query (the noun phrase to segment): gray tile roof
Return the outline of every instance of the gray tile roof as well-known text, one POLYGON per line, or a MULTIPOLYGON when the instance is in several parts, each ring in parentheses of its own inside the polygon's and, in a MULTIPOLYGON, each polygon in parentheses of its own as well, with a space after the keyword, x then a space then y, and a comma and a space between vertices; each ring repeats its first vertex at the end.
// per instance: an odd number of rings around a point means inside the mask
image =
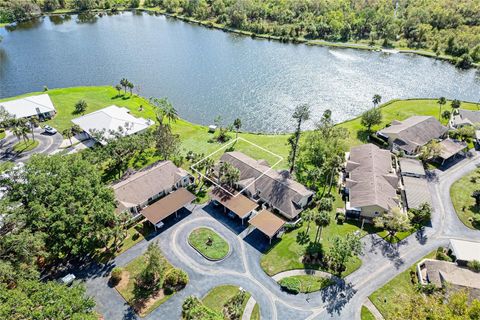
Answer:
POLYGON ((391 135, 396 135, 398 140, 403 143, 402 148, 408 151, 414 151, 419 147, 423 146, 432 140, 442 137, 448 130, 448 128, 444 126, 435 118, 431 116, 413 116, 403 121, 396 121, 392 122, 391 126, 385 128, 379 131, 380 134, 388 137, 391 135))
POLYGON ((289 219, 294 219, 303 209, 297 204, 305 197, 310 197, 314 193, 301 184, 289 178, 288 173, 281 173, 271 168, 262 160, 258 161, 240 152, 227 152, 223 154, 220 161, 230 163, 240 171, 239 185, 244 188, 248 186, 248 191, 254 196, 257 194, 264 199, 289 219))
POLYGON ((455 141, 451 139, 445 139, 439 143, 440 147, 441 147, 440 158, 444 159, 448 159, 453 156, 455 155, 464 149, 467 148, 467 144, 464 142, 459 141, 455 141))
POLYGON ((408 209, 417 209, 421 204, 426 203, 431 204, 431 197, 427 182, 424 178, 420 178, 404 176, 403 181, 405 189, 405 193, 407 204, 408 209))
POLYGON ((362 207, 376 205, 386 210, 398 206, 398 197, 396 192, 399 180, 397 175, 393 171, 391 154, 388 150, 384 150, 372 144, 367 144, 351 148, 349 159, 346 166, 346 170, 349 174, 349 178, 347 181, 347 187, 349 188, 350 204, 353 207, 362 207))
POLYGON ((402 174, 410 174, 414 175, 425 176, 426 174, 425 170, 423 166, 422 162, 416 159, 406 158, 400 158, 399 161, 402 174))
POLYGON ((453 124, 454 126, 471 125, 480 124, 480 111, 471 110, 459 109, 458 114, 453 117, 453 124))

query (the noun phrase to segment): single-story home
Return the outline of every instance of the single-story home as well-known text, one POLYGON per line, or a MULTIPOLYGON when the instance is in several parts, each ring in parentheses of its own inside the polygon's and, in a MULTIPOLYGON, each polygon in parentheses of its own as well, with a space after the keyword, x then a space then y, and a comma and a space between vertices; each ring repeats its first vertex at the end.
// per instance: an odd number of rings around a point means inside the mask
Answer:
POLYGON ((21 118, 29 118, 35 116, 37 116, 41 121, 52 118, 56 112, 54 105, 48 94, 40 94, 42 95, 33 96, 2 102, 0 104, 8 113, 18 119, 21 118))
POLYGON ((173 191, 190 185, 193 181, 193 177, 185 170, 176 166, 170 161, 160 161, 140 171, 127 175, 120 181, 112 185, 114 191, 117 204, 117 212, 120 213, 126 211, 130 213, 135 217, 142 213, 142 209, 155 202, 159 199, 168 195, 173 191))
POLYGON ((420 178, 425 178, 426 174, 424 167, 421 161, 411 158, 410 158, 403 157, 399 159, 400 170, 402 176, 408 176, 420 178))
POLYGON ((400 191, 400 180, 395 168, 391 165, 396 161, 390 151, 381 149, 373 144, 359 145, 361 146, 352 147, 346 155, 343 190, 347 198, 346 205, 346 214, 355 217, 363 217, 371 219, 384 213, 395 207, 401 207, 400 191))
POLYGON ((305 208, 313 199, 314 193, 301 184, 290 178, 289 173, 284 171, 280 172, 271 168, 265 160, 256 160, 240 152, 227 152, 222 155, 220 162, 227 162, 239 170, 240 174, 239 180, 236 184, 238 188, 243 190, 243 193, 252 199, 257 202, 261 202, 272 210, 276 210, 288 220, 296 219, 305 208))
POLYGON ((465 126, 480 126, 480 111, 471 110, 459 109, 457 114, 453 115, 449 123, 450 127, 458 129, 459 128, 465 126))
POLYGON ((457 264, 465 264, 471 261, 475 260, 480 261, 480 243, 478 242, 466 241, 464 240, 450 239, 450 249, 452 250, 452 254, 455 256, 457 264))
POLYGON ((448 131, 448 128, 444 126, 435 118, 431 116, 414 116, 402 121, 392 121, 391 125, 377 132, 377 135, 387 141, 393 150, 398 151, 402 151, 409 155, 413 155, 418 154, 421 148, 432 140, 445 137, 448 131))
POLYGON ((124 107, 120 107, 113 105, 82 116, 72 120, 72 122, 78 125, 83 131, 84 139, 92 138, 103 145, 107 144, 107 140, 118 134, 125 136, 143 132, 155 123, 151 119, 137 118, 130 114, 130 110, 124 107))

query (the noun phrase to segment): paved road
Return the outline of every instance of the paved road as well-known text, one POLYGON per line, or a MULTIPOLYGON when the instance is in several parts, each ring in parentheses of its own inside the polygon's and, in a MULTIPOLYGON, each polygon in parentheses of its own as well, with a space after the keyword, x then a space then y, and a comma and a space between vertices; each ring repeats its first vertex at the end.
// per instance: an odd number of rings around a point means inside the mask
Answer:
POLYGON ((260 259, 268 241, 256 230, 252 231, 230 220, 212 206, 195 206, 191 214, 183 213, 178 220, 172 219, 161 233, 147 241, 143 241, 115 259, 109 266, 92 266, 78 274, 86 280, 88 293, 95 297, 98 310, 108 319, 136 319, 135 314, 116 291, 108 286, 108 272, 114 265, 123 266, 146 250, 149 243, 157 240, 166 257, 175 265, 187 271, 191 280, 185 289, 178 293, 148 316, 147 319, 155 319, 164 318, 167 314, 169 319, 179 319, 182 301, 189 295, 203 296, 214 287, 223 284, 231 284, 241 286, 251 293, 254 299, 259 303, 262 319, 360 319, 361 306, 367 297, 373 292, 424 256, 438 247, 447 245, 450 237, 480 241, 480 232, 468 229, 459 220, 450 201, 449 190, 452 183, 459 178, 475 169, 480 163, 480 158, 476 156, 465 160, 444 172, 436 172, 429 184, 433 197, 433 208, 432 225, 394 245, 388 243, 376 235, 369 235, 362 239, 365 246, 360 269, 348 276, 342 281, 319 292, 308 294, 289 295, 281 290, 274 280, 265 274, 260 265, 260 259), (188 233, 200 226, 207 226, 213 228, 227 240, 232 248, 232 254, 220 262, 211 262, 206 260, 187 244, 188 233))
MULTIPOLYGON (((30 151, 24 152, 19 154, 13 151, 13 146, 19 141, 14 135, 10 134, 4 139, 0 140, 0 161, 10 161, 19 162, 24 161, 31 157, 31 155, 39 153, 50 154, 59 148, 58 147, 62 144, 63 138, 59 132, 54 135, 45 134, 42 128, 35 128, 34 131, 35 139, 39 141, 39 145, 34 149, 30 151)), ((29 138, 31 138, 31 134, 29 134, 29 138)))

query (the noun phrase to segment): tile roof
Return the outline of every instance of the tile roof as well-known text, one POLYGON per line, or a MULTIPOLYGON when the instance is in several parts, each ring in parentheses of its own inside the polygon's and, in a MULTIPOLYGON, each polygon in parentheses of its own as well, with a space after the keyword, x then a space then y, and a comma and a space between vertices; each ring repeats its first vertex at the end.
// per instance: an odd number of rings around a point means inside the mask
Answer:
POLYGON ((399 161, 402 174, 413 174, 423 176, 427 175, 423 166, 422 162, 416 159, 406 158, 400 158, 399 161))
POLYGON ((439 143, 441 150, 440 154, 440 158, 444 159, 448 159, 466 148, 467 148, 467 144, 464 142, 459 141, 455 141, 451 139, 445 139, 439 143))
POLYGON ((457 115, 453 116, 453 125, 455 126, 480 124, 480 111, 472 110, 459 109, 457 115))
POLYGON ((270 167, 262 160, 258 161, 240 152, 227 152, 223 154, 220 161, 227 162, 231 164, 240 171, 240 179, 239 183, 243 188, 248 187, 248 190, 255 191, 252 196, 257 194, 271 204, 275 208, 282 212, 288 218, 294 218, 303 210, 298 204, 304 197, 310 197, 314 193, 301 184, 289 178, 289 174, 285 172, 278 172, 270 167))
POLYGON ((412 177, 404 176, 403 179, 403 183, 404 183, 407 206, 410 209, 415 209, 419 208, 421 204, 426 203, 431 204, 431 197, 427 181, 423 178, 412 177))
POLYGON ((353 207, 361 207, 373 205, 377 205, 386 210, 398 206, 398 199, 396 191, 398 184, 398 177, 393 171, 391 154, 388 150, 384 150, 372 144, 363 145, 351 148, 349 159, 346 166, 346 170, 349 174, 349 179, 347 179, 347 187, 349 188, 350 204, 353 207))

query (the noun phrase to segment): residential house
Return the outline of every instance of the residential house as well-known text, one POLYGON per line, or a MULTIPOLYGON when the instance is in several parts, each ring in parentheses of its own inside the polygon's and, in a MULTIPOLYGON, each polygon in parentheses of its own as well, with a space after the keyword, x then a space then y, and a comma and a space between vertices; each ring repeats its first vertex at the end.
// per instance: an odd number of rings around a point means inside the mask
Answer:
POLYGON ((313 198, 314 193, 301 184, 291 179, 288 173, 284 171, 279 172, 271 168, 266 161, 262 160, 258 161, 240 152, 225 152, 219 161, 229 163, 239 170, 240 174, 240 178, 237 183, 237 187, 243 190, 243 193, 254 200, 274 209, 289 220, 296 219, 313 198))
POLYGON ((131 115, 129 109, 113 105, 71 120, 83 130, 83 138, 86 139, 92 138, 103 145, 107 144, 108 139, 114 137, 116 133, 125 136, 143 132, 155 123, 150 119, 138 118, 131 115))
POLYGON ((459 109, 457 114, 453 115, 449 123, 452 128, 456 128, 457 129, 464 126, 476 126, 474 127, 480 126, 480 111, 471 110, 459 109))
POLYGON ((448 128, 444 126, 435 118, 431 116, 414 116, 402 121, 393 121, 391 125, 377 132, 378 136, 388 141, 389 144, 394 151, 402 151, 409 155, 413 155, 418 154, 421 148, 432 140, 445 137, 448 131, 448 128))
POLYGON ((172 191, 187 186, 193 182, 193 177, 185 170, 176 166, 170 161, 160 161, 142 170, 126 176, 120 181, 114 184, 113 187, 117 204, 117 213, 126 211, 130 212, 134 217, 138 215, 142 209, 158 200, 164 196, 168 195, 172 191))
POLYGON ((395 207, 401 207, 401 203, 399 192, 400 181, 396 171, 392 164, 396 162, 389 151, 381 149, 373 144, 366 144, 350 148, 350 152, 346 155, 344 182, 344 192, 347 198, 346 207, 346 214, 355 217, 359 216, 371 219, 388 211, 395 207))
POLYGON ((16 118, 28 118, 36 116, 42 121, 52 118, 56 112, 54 105, 48 94, 40 94, 42 95, 32 96, 4 102, 0 102, 0 106, 2 106, 8 113, 16 118))

